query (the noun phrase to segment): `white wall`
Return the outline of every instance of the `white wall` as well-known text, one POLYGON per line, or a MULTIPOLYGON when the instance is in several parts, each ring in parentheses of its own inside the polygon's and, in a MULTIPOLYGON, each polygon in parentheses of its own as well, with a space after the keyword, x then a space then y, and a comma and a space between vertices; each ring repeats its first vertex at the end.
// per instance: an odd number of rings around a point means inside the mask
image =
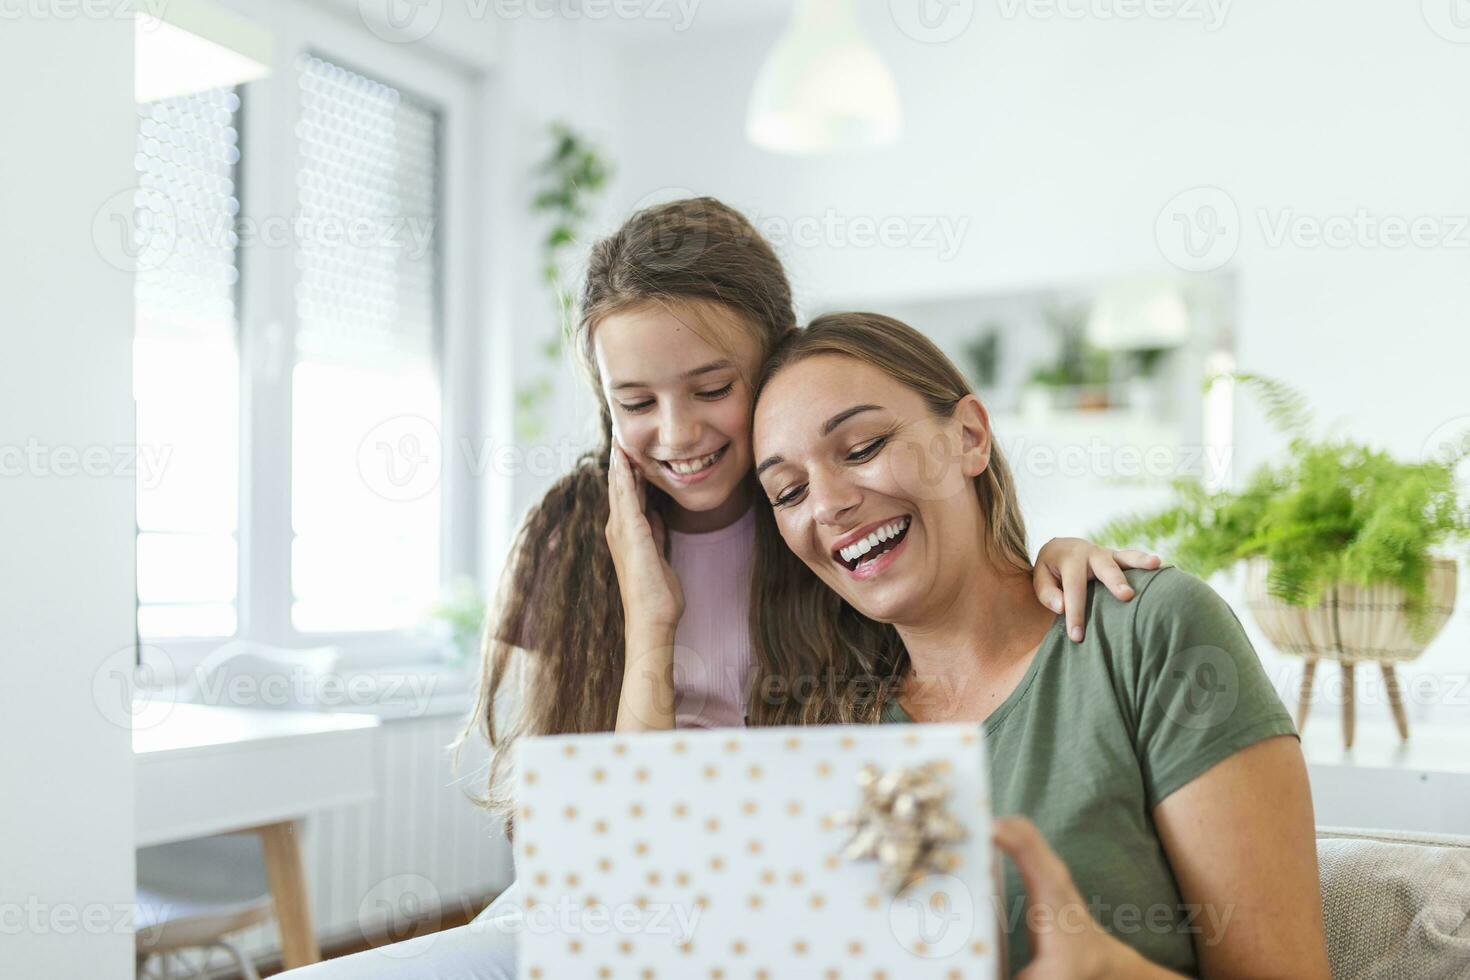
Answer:
POLYGON ((4 354, 0 361, 0 547, 0 653, 6 673, 0 692, 0 970, 4 977, 132 977, 133 787, 130 723, 123 684, 132 662, 134 486, 131 470, 118 472, 134 434, 131 392, 132 276, 102 258, 122 254, 111 215, 130 215, 135 131, 131 19, 65 17, 58 7, 32 7, 49 13, 7 20, 0 32, 0 90, 6 92, 4 148, 0 156, 0 325, 4 354), (102 475, 78 472, 90 459, 102 475))
MULTIPOLYGON (((890 4, 861 4, 865 29, 897 78, 905 114, 905 136, 895 147, 827 160, 780 158, 754 148, 743 137, 744 105, 756 70, 782 25, 779 11, 760 5, 766 16, 734 20, 726 4, 705 3, 686 32, 658 24, 598 30, 601 44, 619 50, 616 213, 659 189, 681 187, 722 197, 776 229, 807 220, 905 219, 916 236, 924 218, 966 228, 952 257, 916 241, 903 248, 853 245, 846 237, 780 245, 806 312, 836 303, 868 305, 1166 270, 1179 242, 1155 237, 1155 223, 1176 193, 1207 184, 1224 189, 1240 212, 1239 246, 1226 268, 1238 281, 1237 349, 1240 367, 1284 378, 1304 390, 1325 420, 1341 420, 1345 431, 1402 454, 1414 454, 1450 419, 1470 420, 1467 386, 1470 233, 1453 219, 1470 214, 1470 128, 1462 122, 1470 49, 1435 33, 1420 5, 1312 1, 1224 4, 1224 21, 1210 30, 1210 4, 1171 5, 1204 17, 1132 20, 1032 16, 1057 4, 974 3, 974 20, 951 41, 926 44, 907 35, 887 16, 890 4), (1322 220, 1362 208, 1374 216, 1437 217, 1453 247, 1301 247, 1271 244, 1268 227, 1286 211, 1322 220)), ((1470 636, 1464 602, 1451 625, 1416 667, 1448 679, 1414 714, 1470 722, 1470 636)), ((1248 405, 1238 412, 1237 476, 1267 457, 1278 443, 1248 405)), ((1032 523, 1036 538, 1091 529, 1067 524, 1064 515, 1042 515, 1032 523)), ((1289 688, 1299 662, 1278 657, 1259 642, 1274 678, 1289 688)), ((1075 1, 1067 10, 1111 10, 1115 5, 1075 1)), ((1221 580, 1221 590, 1236 599, 1236 584, 1221 580)))

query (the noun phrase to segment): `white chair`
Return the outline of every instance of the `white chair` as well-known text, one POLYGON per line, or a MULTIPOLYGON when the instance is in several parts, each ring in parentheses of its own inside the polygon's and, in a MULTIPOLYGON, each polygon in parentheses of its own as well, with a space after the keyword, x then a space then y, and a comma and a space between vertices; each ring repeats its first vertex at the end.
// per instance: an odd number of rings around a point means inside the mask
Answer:
POLYGON ((142 979, 207 975, 214 952, 224 950, 245 980, 258 980, 258 974, 250 960, 227 937, 271 920, 274 908, 266 880, 259 836, 248 832, 179 842, 139 849, 137 853, 137 883, 135 909, 137 976, 142 979))

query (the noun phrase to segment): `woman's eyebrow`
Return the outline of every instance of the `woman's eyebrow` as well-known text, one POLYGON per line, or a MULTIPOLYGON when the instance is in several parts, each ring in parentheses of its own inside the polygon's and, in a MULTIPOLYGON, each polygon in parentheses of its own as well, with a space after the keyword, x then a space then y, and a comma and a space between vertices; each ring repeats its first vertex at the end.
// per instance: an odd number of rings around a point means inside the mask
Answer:
MULTIPOLYGON (((729 359, 721 359, 684 372, 681 378, 690 379, 734 366, 729 359)), ((653 387, 646 382, 640 381, 625 381, 616 383, 611 386, 612 391, 629 388, 653 387)))
POLYGON ((874 404, 862 404, 847 409, 834 415, 825 422, 821 429, 822 436, 828 435, 849 418, 864 412, 876 410, 882 410, 882 407, 874 404))
MULTIPOLYGON (((882 410, 882 406, 871 404, 861 404, 844 410, 834 415, 825 422, 821 429, 822 435, 828 435, 844 422, 854 416, 867 411, 882 410)), ((767 469, 775 465, 785 462, 784 457, 777 455, 772 455, 758 464, 755 470, 755 474, 757 478, 767 469)))

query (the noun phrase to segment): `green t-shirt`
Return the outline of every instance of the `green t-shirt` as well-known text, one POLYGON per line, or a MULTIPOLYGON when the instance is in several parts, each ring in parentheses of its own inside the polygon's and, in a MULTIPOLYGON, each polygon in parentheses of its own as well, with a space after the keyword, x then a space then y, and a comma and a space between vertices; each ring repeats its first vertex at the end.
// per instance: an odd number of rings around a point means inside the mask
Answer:
MULTIPOLYGON (((1019 685, 985 722, 994 813, 1027 816, 1066 863, 1094 918, 1108 931, 1153 962, 1188 975, 1198 975, 1193 933, 1208 937, 1219 933, 1221 911, 1186 907, 1150 814, 1158 803, 1220 761, 1260 739, 1297 732, 1231 608, 1204 582, 1175 568, 1125 573, 1137 592, 1131 602, 1121 602, 1095 583, 1089 590, 1085 641, 1079 645, 1066 640, 1062 616, 1048 633, 1019 685)), ((1030 959, 1022 882, 1012 863, 1005 861, 1003 923, 1008 938, 1010 971, 1014 976, 1030 959)), ((896 701, 885 706, 883 721, 911 721, 896 701)))

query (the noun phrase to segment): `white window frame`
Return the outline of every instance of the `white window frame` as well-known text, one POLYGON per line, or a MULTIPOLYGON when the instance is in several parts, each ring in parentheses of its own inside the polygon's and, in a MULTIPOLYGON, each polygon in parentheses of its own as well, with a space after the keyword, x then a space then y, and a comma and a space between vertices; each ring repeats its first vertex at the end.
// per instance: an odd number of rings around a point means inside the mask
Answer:
MULTIPOLYGON (((434 350, 441 391, 440 580, 446 585, 459 578, 476 578, 482 565, 479 503, 488 493, 509 495, 509 480, 488 471, 477 479, 464 464, 459 442, 478 432, 477 364, 480 359, 474 320, 480 301, 471 272, 482 236, 483 188, 475 179, 478 149, 474 137, 481 79, 440 59, 426 45, 389 43, 375 36, 361 23, 291 0, 254 0, 240 12, 270 30, 276 40, 271 75, 241 87, 239 193, 242 219, 289 218, 297 212, 298 55, 313 54, 409 93, 439 112, 439 199, 440 311, 434 350), (505 486, 478 487, 479 480, 497 481, 505 486)), ((408 630, 316 633, 299 632, 291 622, 291 440, 296 268, 294 248, 256 245, 239 251, 240 437, 237 590, 237 631, 233 638, 190 638, 142 641, 145 661, 153 650, 164 654, 175 672, 186 673, 229 639, 252 641, 283 647, 338 646, 353 665, 417 660, 428 652, 408 630)))

